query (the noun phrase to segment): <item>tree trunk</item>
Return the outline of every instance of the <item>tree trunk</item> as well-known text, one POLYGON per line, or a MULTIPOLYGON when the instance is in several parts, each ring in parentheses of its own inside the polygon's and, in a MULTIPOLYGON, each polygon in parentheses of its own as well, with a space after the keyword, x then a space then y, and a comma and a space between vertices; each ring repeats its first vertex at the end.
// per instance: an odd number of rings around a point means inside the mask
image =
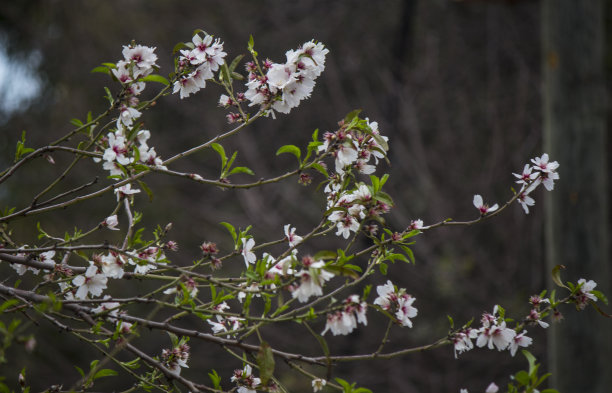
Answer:
MULTIPOLYGON (((559 171, 561 177, 552 193, 547 194, 546 209, 546 236, 547 266, 550 271, 555 265, 565 265, 561 276, 576 283, 579 278, 592 279, 598 283, 597 289, 609 295, 611 285, 609 249, 608 173, 606 143, 606 102, 604 67, 604 2, 600 0, 543 0, 542 7, 543 74, 544 78, 543 101, 544 143, 546 152, 561 164, 559 171)), ((612 351, 612 321, 599 315, 592 307, 578 314, 576 310, 566 309, 561 323, 553 324, 549 331, 549 371, 553 373, 552 386, 563 393, 610 393, 612 382, 610 359, 612 351)))

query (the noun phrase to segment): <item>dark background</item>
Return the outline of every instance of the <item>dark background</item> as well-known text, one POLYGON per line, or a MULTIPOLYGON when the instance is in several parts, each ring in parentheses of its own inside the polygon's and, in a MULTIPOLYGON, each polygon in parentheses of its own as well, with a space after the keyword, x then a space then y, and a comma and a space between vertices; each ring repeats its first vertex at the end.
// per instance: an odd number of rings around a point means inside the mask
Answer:
MULTIPOLYGON (((288 115, 256 122, 250 130, 224 143, 227 151, 239 150, 238 165, 250 166, 260 178, 278 175, 293 164, 290 157, 271 158, 279 147, 288 143, 304 146, 314 130, 334 130, 337 121, 350 111, 360 107, 366 117, 379 122, 381 132, 390 138, 390 166, 379 170, 392 175, 386 187, 396 203, 388 222, 399 230, 413 219, 421 218, 428 224, 448 218, 473 219, 472 195, 481 193, 487 202, 508 200, 514 172, 520 172, 529 159, 542 153, 542 111, 541 18, 539 1, 278 1, 188 1, 174 2, 134 0, 130 1, 36 1, 3 3, 0 12, 0 28, 8 56, 21 67, 39 64, 31 70, 41 82, 40 94, 13 111, 5 111, 0 119, 3 168, 10 162, 17 137, 26 129, 30 146, 42 145, 70 131, 69 119, 105 110, 103 85, 116 89, 108 77, 88 71, 103 62, 115 62, 121 58, 121 46, 133 40, 142 45, 156 46, 162 75, 171 72, 171 50, 178 41, 189 41, 194 28, 201 28, 223 40, 230 59, 246 51, 247 38, 252 34, 261 57, 282 62, 285 51, 313 38, 330 48, 325 71, 317 82, 313 96, 288 115)), ((419 313, 413 329, 396 329, 388 349, 425 344, 447 333, 447 314, 461 324, 500 303, 517 319, 529 312, 528 297, 546 287, 543 238, 544 206, 543 190, 535 193, 536 204, 527 217, 518 205, 493 220, 474 227, 441 228, 419 237, 415 246, 416 266, 400 264, 390 267, 389 278, 416 297, 419 313)), ((198 255, 198 246, 204 239, 222 244, 228 237, 216 223, 226 221, 242 227, 253 223, 256 241, 282 237, 282 225, 292 222, 302 234, 316 222, 324 200, 314 185, 304 189, 293 180, 251 191, 220 191, 175 178, 153 177, 149 184, 156 196, 150 203, 141 195, 147 225, 171 222, 181 249, 172 262, 187 264, 198 255)), ((454 359, 451 347, 391 360, 344 364, 333 374, 380 392, 457 392, 461 386, 482 392, 491 380, 503 386, 509 374, 527 365, 522 357, 478 349, 454 359)), ((184 101, 173 95, 162 99, 142 119, 152 134, 150 143, 164 159, 228 129, 222 109, 215 106, 221 91, 213 85, 184 101)), ((95 355, 80 352, 74 339, 59 342, 51 332, 27 358, 14 347, 10 364, 0 366, 15 373, 28 363, 34 389, 78 377, 71 364, 86 365, 95 355)), ((55 156, 57 169, 47 164, 27 166, 21 178, 12 179, 0 188, 3 206, 24 203, 43 187, 31 174, 38 172, 38 179, 55 174, 67 157, 55 156)), ((345 338, 330 339, 332 352, 361 353, 374 350, 384 327, 383 319, 370 312, 370 325, 345 338)), ((108 214, 94 209, 103 203, 97 199, 56 216, 44 216, 48 229, 62 232, 76 225, 92 226, 108 214)), ((188 376, 215 367, 226 382, 237 361, 215 355, 213 349, 195 344, 188 376)), ((175 169, 194 171, 205 177, 215 177, 219 159, 208 150, 176 165, 175 169)), ((546 365, 544 331, 530 328, 535 345, 529 349, 546 365)), ((308 391, 308 380, 280 373, 281 380, 298 391, 308 391)), ((90 180, 96 165, 87 163, 80 178, 66 182, 66 189, 90 180)), ((23 242, 32 242, 32 219, 16 224, 23 242)), ((295 347, 316 353, 316 342, 304 340, 295 347)), ((294 337, 289 336, 279 341, 289 346, 294 337)), ((145 344, 153 355, 160 346, 145 344)), ((249 181, 247 175, 235 181, 249 181)))

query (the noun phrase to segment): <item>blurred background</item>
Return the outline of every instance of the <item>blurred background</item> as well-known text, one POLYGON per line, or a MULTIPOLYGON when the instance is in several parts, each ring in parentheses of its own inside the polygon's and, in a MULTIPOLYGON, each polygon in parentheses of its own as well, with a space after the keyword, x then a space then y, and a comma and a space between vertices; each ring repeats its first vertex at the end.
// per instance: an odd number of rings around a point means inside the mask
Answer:
MULTIPOLYGON (((117 92, 117 87, 107 76, 88 72, 103 62, 118 62, 122 46, 132 42, 156 47, 162 76, 172 71, 172 49, 177 42, 190 40, 193 29, 200 28, 222 39, 229 59, 246 52, 246 44, 251 33, 260 56, 282 63, 286 51, 314 38, 331 49, 312 97, 288 115, 256 122, 248 131, 223 143, 227 151, 239 150, 237 164, 251 167, 258 178, 279 175, 293 164, 291 157, 270 158, 284 144, 306 145, 314 130, 333 131, 346 113, 359 107, 390 138, 390 165, 379 171, 392 175, 385 188, 397 204, 388 216, 390 226, 400 230, 419 217, 428 224, 451 217, 458 220, 475 218, 472 196, 481 193, 487 202, 503 202, 511 196, 512 172, 519 173, 528 160, 547 151, 560 163, 561 185, 571 167, 544 146, 553 146, 544 138, 550 82, 545 65, 556 66, 558 59, 543 50, 551 26, 544 2, 528 0, 487 1, 415 0, 361 1, 159 1, 155 0, 85 1, 4 2, 0 10, 0 165, 10 166, 17 140, 25 129, 29 146, 41 146, 71 130, 70 119, 105 110, 104 85, 117 92)), ((557 206, 579 221, 579 212, 560 202, 549 201, 539 189, 535 194, 536 204, 527 216, 517 204, 498 217, 473 227, 441 228, 419 237, 415 246, 416 266, 399 264, 390 267, 388 277, 416 297, 419 314, 413 329, 395 329, 387 349, 426 344, 447 334, 449 314, 460 325, 501 303, 514 318, 529 314, 528 297, 549 286, 546 248, 555 237, 546 233, 546 209, 557 206)), ((175 263, 188 265, 199 255, 198 245, 207 240, 226 246, 228 235, 217 223, 225 220, 243 228, 252 223, 256 241, 281 238, 283 224, 291 223, 303 234, 317 222, 325 199, 315 186, 322 179, 316 175, 312 186, 302 187, 294 179, 252 191, 220 191, 175 178, 153 177, 146 181, 156 195, 150 203, 140 194, 146 225, 173 223, 172 237, 180 242, 180 252, 171 257, 175 263)), ((379 392, 457 392, 463 387, 479 393, 493 380, 503 387, 509 375, 527 366, 524 357, 477 349, 455 359, 450 347, 386 361, 341 364, 333 374, 379 392)), ((210 83, 207 89, 181 101, 176 94, 159 100, 156 107, 142 116, 158 154, 164 159, 227 130, 224 110, 216 105, 221 91, 210 83)), ((4 375, 15 375, 26 364, 34 391, 78 376, 71 364, 84 368, 96 355, 82 350, 78 341, 47 328, 31 354, 14 347, 6 354, 10 363, 0 365, 4 375)), ((604 183, 597 191, 595 215, 603 222, 597 233, 602 253, 595 253, 590 264, 574 259, 565 279, 594 278, 603 290, 610 288, 607 253, 610 197, 605 184, 611 166, 605 155, 612 145, 605 137, 595 146, 605 153, 593 167, 572 166, 578 177, 597 173, 604 183)), ((605 136, 609 106, 605 103, 606 77, 612 71, 610 8, 601 1, 592 1, 599 6, 583 24, 600 29, 586 41, 600 48, 591 61, 579 47, 570 54, 600 68, 589 80, 598 90, 597 133, 605 136)), ((46 230, 61 233, 76 226, 91 227, 105 218, 114 196, 106 196, 57 214, 15 222, 17 238, 26 243, 36 243, 35 222, 44 218, 46 230)), ((0 206, 24 206, 44 185, 40 180, 57 174, 70 158, 55 154, 55 167, 42 159, 0 186, 0 206)), ((370 324, 345 338, 329 339, 332 353, 361 353, 374 351, 384 330, 384 319, 370 312, 370 324)), ((193 358, 185 375, 196 375, 214 366, 227 383, 237 361, 214 349, 193 342, 193 358)), ((218 175, 218 156, 207 150, 177 164, 174 169, 195 172, 209 178, 218 175)), ((557 387, 563 392, 602 392, 607 354, 593 356, 595 366, 585 366, 592 388, 557 387)), ((314 339, 295 343, 291 325, 276 332, 282 345, 311 354, 319 350, 314 339)), ((545 351, 546 331, 530 328, 535 345, 530 349, 548 370, 552 364, 545 351)), ((78 178, 68 179, 63 186, 67 190, 93 179, 97 165, 85 162, 78 178)), ((309 382, 296 375, 280 373, 281 380, 296 391, 309 391, 309 382)), ((141 346, 154 354, 161 351, 158 343, 142 341, 141 346)), ((579 35, 580 26, 568 24, 567 35, 579 35)), ((587 359, 562 354, 576 366, 587 359)), ((578 313, 567 307, 565 325, 578 313)), ((603 321, 591 308, 577 316, 584 320, 586 312, 603 321)), ((234 182, 249 181, 248 175, 239 175, 234 182)), ((0 266, 2 274, 13 275, 13 270, 0 266)), ((609 340, 612 323, 603 326, 609 340)), ((591 334, 581 331, 569 341, 591 334)), ((382 284, 386 277, 369 283, 382 284)))

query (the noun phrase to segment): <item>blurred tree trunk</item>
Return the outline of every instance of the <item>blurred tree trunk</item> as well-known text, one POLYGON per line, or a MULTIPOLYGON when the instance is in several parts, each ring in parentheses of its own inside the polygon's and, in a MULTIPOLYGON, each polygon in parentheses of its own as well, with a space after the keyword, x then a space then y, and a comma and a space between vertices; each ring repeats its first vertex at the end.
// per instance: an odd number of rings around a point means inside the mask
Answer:
MULTIPOLYGON (((604 61, 604 2, 600 0, 577 1, 573 0, 543 0, 542 5, 543 78, 544 145, 551 158, 560 162, 560 178, 554 192, 548 194, 546 221, 547 266, 549 270, 560 263, 568 268, 561 274, 569 280, 576 281, 580 278, 596 280, 598 289, 610 295, 609 229, 608 180, 606 142, 606 118, 604 61)), ((564 393, 607 393, 612 385, 609 356, 612 352, 612 322, 589 308, 580 315, 569 309, 564 314, 565 318, 561 323, 552 325, 549 332, 549 371, 553 373, 553 387, 564 393)))

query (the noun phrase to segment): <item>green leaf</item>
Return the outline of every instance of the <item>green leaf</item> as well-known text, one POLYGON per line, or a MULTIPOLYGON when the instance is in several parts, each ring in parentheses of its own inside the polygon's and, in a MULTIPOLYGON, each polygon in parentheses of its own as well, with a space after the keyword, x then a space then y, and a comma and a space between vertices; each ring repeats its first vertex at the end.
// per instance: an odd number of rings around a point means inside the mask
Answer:
POLYGON ((11 307, 20 303, 19 300, 15 299, 10 299, 6 301, 1 305, 0 306, 0 312, 2 312, 10 307, 11 307))
POLYGON ((154 201, 153 200, 154 195, 151 189, 142 181, 138 180, 138 183, 141 188, 145 191, 148 196, 150 202, 154 201))
POLYGON ((84 376, 85 378, 85 374, 84 372, 80 367, 76 366, 74 366, 83 378, 84 376))
POLYGON ((222 168, 225 168, 227 161, 227 157, 224 149, 223 146, 217 143, 212 143, 211 146, 219 155, 221 159, 222 163, 222 168))
POLYGON ((321 173, 322 174, 327 178, 329 177, 329 175, 326 169, 320 164, 315 162, 315 163, 310 164, 309 167, 314 169, 321 173))
POLYGON ((301 156, 301 151, 297 146, 293 145, 284 145, 277 150, 276 154, 277 156, 284 153, 289 153, 294 155, 298 160, 298 162, 300 162, 301 156))
POLYGON ((514 375, 515 380, 519 383, 524 386, 528 386, 529 384, 529 376, 527 372, 523 370, 521 370, 514 375))
POLYGON ((111 73, 110 69, 108 67, 104 66, 98 66, 89 71, 92 73, 104 73, 110 75, 111 73))
POLYGON ((220 74, 221 80, 227 84, 229 84, 231 83, 231 79, 230 72, 226 63, 224 63, 220 68, 220 74))
POLYGON ((379 268, 380 271, 382 273, 380 274, 387 275, 388 267, 388 265, 382 262, 378 264, 379 268))
POLYGON ((350 112, 346 115, 344 119, 344 123, 347 124, 351 123, 354 120, 352 119, 358 118, 358 116, 361 112, 363 110, 359 109, 357 109, 350 112))
POLYGON ((533 376, 534 371, 536 371, 536 359, 530 352, 526 350, 522 350, 523 355, 527 358, 529 365, 529 373, 528 371, 529 376, 533 376))
POLYGON ((249 51, 253 56, 257 56, 258 54, 254 49, 254 40, 252 35, 251 34, 248 42, 248 46, 247 47, 249 51))
POLYGON ((226 222, 220 222, 220 225, 224 226, 230 233, 232 237, 235 244, 236 244, 237 240, 237 234, 235 228, 230 224, 226 222))
POLYGON ((315 261, 318 260, 335 260, 337 257, 337 253, 331 250, 324 250, 317 252, 313 257, 315 261))
POLYGON ((111 106, 114 105, 114 99, 112 94, 110 90, 106 87, 104 87, 105 92, 106 94, 105 98, 109 101, 109 103, 111 106))
POLYGON ((237 72, 233 71, 232 70, 231 75, 232 79, 239 80, 243 80, 246 78, 241 74, 237 72))
POLYGON ((115 370, 109 369, 101 369, 94 374, 93 379, 95 380, 99 378, 118 375, 118 374, 115 370))
POLYGON ((350 393, 352 390, 352 386, 346 381, 340 378, 335 378, 335 381, 343 387, 344 391, 344 393, 350 393))
POLYGON ((235 167, 229 172, 230 176, 231 174, 240 173, 245 173, 250 175, 254 175, 254 173, 250 168, 242 166, 238 166, 240 167, 235 167))
POLYGON ((83 126, 84 123, 80 120, 76 118, 74 118, 70 120, 70 123, 76 126, 76 127, 80 127, 83 126))
POLYGON ((177 53, 182 49, 188 48, 186 49, 192 49, 188 44, 183 42, 178 42, 174 47, 172 53, 173 55, 177 53))
POLYGON ((208 374, 213 384, 214 388, 220 390, 221 388, 220 384, 221 380, 221 378, 215 370, 214 369, 210 371, 212 372, 208 374))
POLYGON ((590 292, 600 300, 606 305, 608 305, 608 300, 606 296, 600 291, 596 290, 591 290, 590 292))
POLYGON ((414 254, 411 249, 406 246, 400 246, 406 254, 412 263, 413 264, 415 264, 415 259, 414 254))
POLYGON ((139 79, 140 81, 149 82, 155 82, 163 84, 167 86, 171 84, 170 83, 167 78, 164 77, 160 75, 152 74, 150 75, 149 75, 139 79))
POLYGON ((274 372, 275 364, 274 356, 271 349, 270 345, 266 342, 262 342, 256 358, 259 369, 262 386, 266 386, 268 382, 272 377, 274 372))
POLYGON ((120 362, 121 364, 122 365, 128 368, 133 369, 138 369, 140 366, 140 359, 139 357, 127 362, 120 362))
POLYGON ((373 197, 373 198, 390 206, 394 206, 392 205, 394 204, 391 198, 387 193, 380 191, 373 197))
POLYGON ((237 153, 237 151, 233 153, 230 159, 229 159, 225 168, 222 169, 225 171, 230 169, 233 164, 237 156, 238 151, 237 153))
POLYGON ((242 53, 234 58, 230 64, 229 69, 230 72, 233 72, 244 56, 242 53))
POLYGON ((560 276, 560 270, 565 269, 565 265, 556 265, 552 270, 552 274, 551 272, 553 282, 557 285, 557 286, 562 287, 569 289, 567 286, 562 283, 560 276))

